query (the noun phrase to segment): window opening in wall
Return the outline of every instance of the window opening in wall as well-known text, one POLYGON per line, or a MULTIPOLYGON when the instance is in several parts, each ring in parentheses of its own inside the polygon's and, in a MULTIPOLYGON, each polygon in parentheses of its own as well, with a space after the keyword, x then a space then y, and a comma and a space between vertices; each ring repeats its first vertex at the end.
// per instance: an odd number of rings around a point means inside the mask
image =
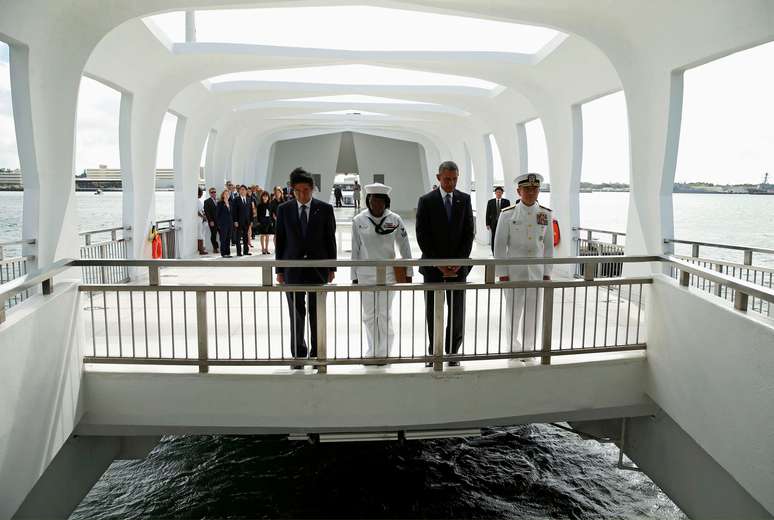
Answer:
MULTIPOLYGON (((741 51, 685 71, 684 80, 681 127, 673 196, 674 236, 687 240, 774 248, 771 222, 774 218, 774 137, 774 67, 774 42, 741 51)), ((738 263, 743 262, 742 253, 701 247, 701 256, 738 263)), ((759 255, 754 262, 774 268, 774 256, 759 255)), ((691 255, 690 246, 675 245, 675 252, 691 255)))
MULTIPOLYGON (((80 231, 121 227, 123 222, 122 183, 119 144, 119 127, 121 96, 120 92, 96 80, 83 76, 79 87, 76 121, 75 150, 75 187, 80 231)), ((103 235, 91 237, 95 242, 110 238, 103 235)))
MULTIPOLYGON (((628 121, 625 94, 621 91, 592 100, 582 105, 582 125, 583 147, 581 173, 580 222, 582 227, 620 232, 625 232, 628 209, 630 166, 628 121)), ((617 243, 623 243, 623 236, 617 238, 617 243)), ((600 238, 606 240, 611 239, 609 235, 600 238)))
MULTIPOLYGON (((528 172, 540 173, 544 179, 544 187, 539 199, 541 203, 548 206, 550 202, 550 171, 547 147, 542 121, 538 118, 524 123, 527 140, 528 172)), ((511 187, 511 191, 506 193, 515 194, 515 187, 511 187)))
MULTIPOLYGON (((0 201, 2 201, 3 214, 0 220, 0 242, 15 241, 22 238, 23 195, 21 191, 22 187, 22 181, 12 105, 9 56, 10 52, 8 45, 0 41, 0 188, 13 191, 0 191, 0 201)), ((17 256, 21 254, 21 247, 5 248, 4 252, 7 257, 17 256)))

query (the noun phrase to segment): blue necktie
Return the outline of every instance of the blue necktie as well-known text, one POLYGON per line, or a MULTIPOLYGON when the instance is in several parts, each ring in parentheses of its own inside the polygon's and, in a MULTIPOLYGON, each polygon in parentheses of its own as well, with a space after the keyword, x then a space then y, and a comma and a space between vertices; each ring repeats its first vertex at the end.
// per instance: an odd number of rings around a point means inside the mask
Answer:
POLYGON ((445 197, 445 207, 448 221, 451 222, 452 209, 451 198, 451 194, 447 194, 445 197))
POLYGON ((307 206, 302 204, 301 209, 300 220, 302 237, 306 237, 308 225, 307 206))

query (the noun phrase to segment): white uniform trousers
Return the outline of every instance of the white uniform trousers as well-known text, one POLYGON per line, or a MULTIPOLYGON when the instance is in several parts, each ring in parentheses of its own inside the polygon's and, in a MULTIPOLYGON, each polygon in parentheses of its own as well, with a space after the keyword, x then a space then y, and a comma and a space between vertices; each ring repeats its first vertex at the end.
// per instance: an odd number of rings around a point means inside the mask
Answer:
POLYGON ((542 347, 542 311, 543 293, 542 289, 532 288, 513 288, 504 289, 506 304, 503 320, 506 324, 505 333, 502 344, 510 347, 510 352, 533 351, 540 351, 542 347))
POLYGON ((368 344, 364 357, 387 357, 394 340, 394 321, 397 317, 393 312, 394 292, 382 291, 362 293, 362 317, 368 344))

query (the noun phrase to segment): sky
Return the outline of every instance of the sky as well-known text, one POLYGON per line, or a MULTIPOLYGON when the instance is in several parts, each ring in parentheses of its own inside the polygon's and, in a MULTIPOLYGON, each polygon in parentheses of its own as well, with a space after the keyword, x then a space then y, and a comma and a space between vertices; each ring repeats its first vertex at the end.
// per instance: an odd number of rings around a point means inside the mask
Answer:
MULTIPOLYGON (((774 88, 774 67, 765 66, 774 62, 774 43, 768 43, 686 71, 681 132, 676 177, 677 182, 706 181, 720 184, 735 183, 760 183, 766 170, 774 175, 774 88)), ((582 180, 588 182, 628 182, 628 142, 624 93, 616 93, 583 105, 584 141, 582 180)), ((120 167, 118 149, 118 120, 120 97, 117 92, 93 80, 83 79, 79 100, 76 145, 76 172, 103 164, 116 168, 120 167)), ((0 42, 0 167, 15 168, 19 167, 12 116, 7 45, 0 42)), ((529 171, 550 172, 542 128, 538 120, 527 124, 529 171)), ((175 118, 169 114, 163 124, 159 144, 157 166, 164 169, 172 166, 175 118)), ((501 151, 505 144, 498 143, 501 151)))

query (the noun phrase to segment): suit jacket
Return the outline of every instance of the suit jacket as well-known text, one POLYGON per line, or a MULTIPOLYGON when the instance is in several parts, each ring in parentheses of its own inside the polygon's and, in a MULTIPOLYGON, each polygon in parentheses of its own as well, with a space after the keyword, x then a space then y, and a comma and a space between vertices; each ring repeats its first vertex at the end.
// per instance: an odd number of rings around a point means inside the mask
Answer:
MULTIPOLYGON (((336 226, 333 206, 314 198, 310 202, 309 207, 308 224, 306 236, 302 238, 298 204, 296 200, 290 200, 279 205, 277 209, 277 218, 275 234, 276 259, 280 260, 319 259, 337 259, 337 251, 335 233, 336 226)), ((329 271, 336 271, 335 267, 327 268, 288 268, 276 267, 276 273, 284 275, 286 284, 310 284, 327 283, 329 271)))
MULTIPOLYGON (((469 258, 472 248, 475 231, 471 200, 469 195, 458 190, 454 190, 452 197, 452 211, 451 222, 448 220, 440 189, 431 191, 419 198, 417 207, 416 222, 416 236, 423 258, 469 258)), ((426 281, 439 281, 443 279, 440 270, 434 267, 420 267, 420 271, 424 276, 426 281)), ((464 281, 469 271, 469 266, 464 266, 459 270, 457 280, 464 281)))
POLYGON ((493 198, 488 201, 486 212, 486 225, 493 229, 496 228, 499 217, 499 214, 501 210, 506 208, 506 207, 510 206, 510 201, 504 197, 500 199, 500 210, 498 212, 496 205, 496 198, 493 198))
POLYGON ((231 200, 231 210, 233 221, 238 223, 240 227, 244 226, 245 227, 249 225, 252 219, 252 200, 249 195, 245 197, 245 201, 243 204, 241 196, 236 197, 231 200))
POLYGON ((215 222, 216 220, 217 207, 216 202, 209 196, 204 202, 204 211, 208 222, 215 222))
POLYGON ((219 230, 230 230, 233 226, 233 220, 231 214, 230 208, 222 201, 218 201, 216 208, 216 220, 217 226, 219 230))

